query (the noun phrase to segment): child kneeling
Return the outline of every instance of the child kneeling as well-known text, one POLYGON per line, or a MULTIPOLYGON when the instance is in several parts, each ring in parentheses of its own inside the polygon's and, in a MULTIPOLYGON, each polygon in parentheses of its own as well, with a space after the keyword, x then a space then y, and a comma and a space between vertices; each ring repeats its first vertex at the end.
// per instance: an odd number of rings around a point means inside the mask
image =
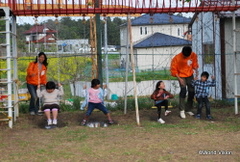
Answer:
POLYGON ((47 118, 48 125, 57 125, 57 123, 58 111, 60 110, 59 101, 59 97, 63 95, 64 94, 63 89, 61 84, 58 84, 58 89, 56 89, 56 84, 52 81, 50 81, 46 83, 46 89, 41 91, 40 90, 40 85, 38 86, 37 93, 38 97, 41 98, 42 96, 43 100, 43 110, 47 118), (51 113, 52 111, 53 121, 51 118, 51 113))

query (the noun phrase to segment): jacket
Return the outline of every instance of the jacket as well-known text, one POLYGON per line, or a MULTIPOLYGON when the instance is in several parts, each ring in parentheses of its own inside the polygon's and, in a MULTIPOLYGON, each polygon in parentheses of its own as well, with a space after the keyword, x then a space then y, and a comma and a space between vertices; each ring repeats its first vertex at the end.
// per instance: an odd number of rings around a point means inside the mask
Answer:
MULTIPOLYGON (((81 110, 84 110, 84 106, 85 108, 88 104, 89 100, 89 88, 88 90, 84 89, 83 92, 83 96, 84 94, 85 99, 80 107, 81 110)), ((101 88, 99 88, 100 94, 99 92, 98 97, 102 102, 103 105, 104 103, 104 98, 107 94, 107 90, 105 88, 104 90, 101 88)))
POLYGON ((27 73, 26 80, 28 84, 37 85, 41 84, 45 85, 47 81, 46 73, 47 69, 45 65, 42 64, 42 68, 40 72, 38 69, 39 69, 38 67, 38 63, 32 62, 30 63, 29 64, 29 65, 27 69, 27 73))
POLYGON ((198 63, 197 54, 193 52, 192 52, 190 56, 185 58, 183 54, 181 53, 178 54, 172 59, 170 69, 172 77, 173 75, 175 78, 178 73, 179 77, 189 77, 193 75, 193 69, 197 69, 199 67, 198 63))
POLYGON ((164 99, 168 94, 169 98, 173 98, 174 96, 169 92, 164 89, 163 88, 163 92, 159 97, 158 95, 160 90, 155 90, 151 96, 151 100, 152 99, 155 101, 166 100, 164 99))

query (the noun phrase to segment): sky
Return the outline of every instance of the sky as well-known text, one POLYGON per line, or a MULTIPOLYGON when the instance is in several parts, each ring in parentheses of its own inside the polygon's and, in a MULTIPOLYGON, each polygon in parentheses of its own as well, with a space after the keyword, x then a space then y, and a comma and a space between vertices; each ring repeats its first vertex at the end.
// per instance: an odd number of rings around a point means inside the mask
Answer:
MULTIPOLYGON (((32 24, 32 25, 36 23, 36 18, 32 16, 18 16, 17 19, 17 24, 21 25, 25 23, 27 23, 32 24)), ((41 23, 48 20, 49 19, 55 20, 57 18, 55 17, 50 17, 44 16, 46 17, 41 16, 37 18, 37 22, 40 23, 41 23)), ((192 17, 193 15, 193 13, 183 13, 182 12, 183 16, 188 17, 192 17)), ((71 17, 71 19, 79 20, 77 19, 83 19, 83 17, 71 17)), ((62 18, 60 17, 57 19, 59 20, 62 18)), ((126 19, 126 17, 121 17, 124 19, 126 19)))

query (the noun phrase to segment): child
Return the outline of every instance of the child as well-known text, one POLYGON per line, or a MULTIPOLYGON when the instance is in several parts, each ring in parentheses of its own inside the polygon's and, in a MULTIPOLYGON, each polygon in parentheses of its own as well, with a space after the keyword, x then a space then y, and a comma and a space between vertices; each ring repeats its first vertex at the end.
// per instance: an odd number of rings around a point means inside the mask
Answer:
POLYGON ((199 119, 201 118, 201 114, 203 105, 203 103, 205 103, 206 109, 206 118, 210 120, 212 119, 212 117, 210 113, 210 104, 208 98, 209 92, 209 88, 214 86, 216 85, 215 78, 216 77, 212 76, 212 81, 208 81, 209 73, 205 71, 206 72, 202 72, 200 80, 197 80, 197 76, 192 82, 192 84, 195 88, 195 96, 198 103, 198 106, 196 118, 199 119))
POLYGON ((61 96, 64 94, 63 89, 60 83, 58 86, 59 86, 59 89, 56 89, 56 84, 52 81, 50 81, 46 83, 46 89, 42 91, 40 91, 40 85, 38 85, 37 94, 39 98, 42 97, 43 97, 43 110, 47 118, 48 124, 49 125, 57 125, 57 119, 59 108, 60 110, 59 103, 59 96, 61 96), (51 118, 51 113, 52 111, 53 121, 51 118))
POLYGON ((160 82, 157 82, 155 91, 153 93, 151 96, 151 100, 152 98, 155 102, 155 106, 157 106, 158 118, 158 120, 157 121, 162 124, 166 123, 165 122, 161 117, 161 106, 165 106, 165 116, 167 116, 171 111, 168 110, 168 100, 166 99, 171 98, 173 98, 173 95, 167 91, 165 89, 165 85, 163 81, 158 81, 160 82))
POLYGON ((93 110, 96 108, 100 110, 107 116, 109 124, 113 124, 113 120, 112 120, 109 112, 104 105, 104 98, 106 95, 106 85, 102 87, 104 89, 100 88, 100 80, 96 79, 93 79, 91 82, 91 88, 87 90, 85 85, 84 90, 85 101, 84 101, 82 106, 80 107, 85 107, 87 103, 88 107, 88 108, 83 120, 81 123, 82 126, 86 125, 86 123, 93 110))

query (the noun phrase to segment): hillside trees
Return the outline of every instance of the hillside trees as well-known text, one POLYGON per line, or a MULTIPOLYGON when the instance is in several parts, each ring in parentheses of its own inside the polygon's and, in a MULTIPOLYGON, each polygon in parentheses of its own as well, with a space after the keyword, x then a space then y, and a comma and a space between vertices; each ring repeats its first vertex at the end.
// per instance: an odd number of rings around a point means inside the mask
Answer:
MULTIPOLYGON (((81 19, 73 19, 70 17, 62 17, 60 20, 60 18, 53 20, 55 19, 49 19, 43 22, 41 22, 41 24, 45 24, 50 28, 58 31, 57 36, 58 40, 71 39, 89 39, 90 37, 90 26, 89 19, 85 18, 81 19)), ((126 20, 117 17, 113 18, 107 17, 108 43, 110 45, 119 45, 120 43, 120 25, 126 22, 126 20)), ((17 39, 18 47, 18 51, 25 52, 26 52, 26 42, 24 32, 30 29, 34 24, 31 24, 25 23, 21 25, 17 25, 17 35, 18 35, 17 39)), ((104 37, 104 21, 102 18, 101 22, 102 34, 102 40, 104 37)), ((103 40, 102 43, 104 43, 103 40)))

